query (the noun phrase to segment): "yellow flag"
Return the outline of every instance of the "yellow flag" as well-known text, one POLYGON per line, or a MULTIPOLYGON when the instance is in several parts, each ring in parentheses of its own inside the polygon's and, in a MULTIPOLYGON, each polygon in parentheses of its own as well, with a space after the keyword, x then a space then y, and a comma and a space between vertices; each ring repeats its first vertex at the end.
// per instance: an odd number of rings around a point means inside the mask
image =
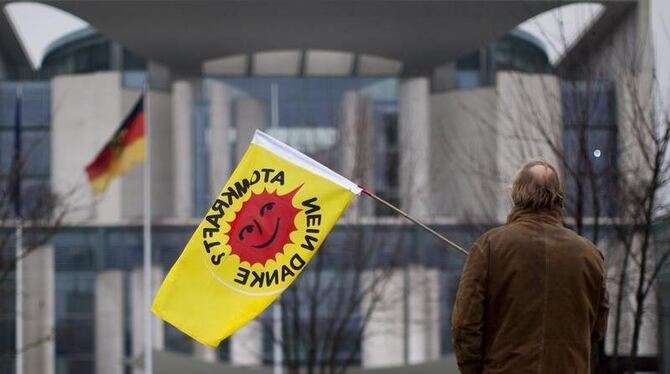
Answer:
POLYGON ((152 312, 201 343, 213 347, 260 314, 288 287, 305 268, 354 196, 362 191, 357 185, 294 149, 257 130, 249 148, 163 282, 153 302, 152 312))

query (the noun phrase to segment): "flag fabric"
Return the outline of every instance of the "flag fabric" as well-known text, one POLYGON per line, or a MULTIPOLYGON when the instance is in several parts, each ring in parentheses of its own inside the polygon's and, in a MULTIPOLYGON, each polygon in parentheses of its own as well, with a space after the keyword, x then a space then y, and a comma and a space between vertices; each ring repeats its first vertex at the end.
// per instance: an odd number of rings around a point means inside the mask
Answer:
POLYGON ((296 150, 257 130, 250 146, 164 280, 153 302, 152 312, 201 343, 213 347, 260 314, 290 285, 305 268, 354 196, 362 191, 357 185, 296 150))
POLYGON ((143 97, 142 95, 131 111, 114 133, 112 137, 99 152, 96 156, 93 161, 88 164, 85 169, 93 191, 97 194, 104 192, 111 181, 116 177, 126 172, 137 162, 144 160, 145 149, 145 127, 144 114, 143 97))

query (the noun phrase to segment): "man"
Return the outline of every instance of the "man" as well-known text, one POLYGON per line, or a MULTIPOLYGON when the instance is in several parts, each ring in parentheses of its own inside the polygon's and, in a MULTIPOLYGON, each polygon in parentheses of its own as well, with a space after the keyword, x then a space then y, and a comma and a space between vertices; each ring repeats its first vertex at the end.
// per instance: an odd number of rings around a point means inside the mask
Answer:
POLYGON ((505 225, 488 231, 477 240, 471 249, 464 267, 452 315, 452 336, 459 367, 462 374, 481 373, 556 373, 585 374, 590 372, 593 344, 602 339, 606 330, 608 307, 603 256, 593 244, 562 225, 563 188, 555 168, 545 161, 532 161, 525 164, 517 173, 512 189, 513 208, 505 225))

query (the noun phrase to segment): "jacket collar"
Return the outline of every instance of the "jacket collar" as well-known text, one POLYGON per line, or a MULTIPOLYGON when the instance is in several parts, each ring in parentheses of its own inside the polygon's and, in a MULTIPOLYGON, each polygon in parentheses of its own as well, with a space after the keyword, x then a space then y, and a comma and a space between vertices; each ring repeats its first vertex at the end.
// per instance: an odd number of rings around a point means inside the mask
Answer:
POLYGON ((562 211, 558 210, 553 210, 545 209, 539 210, 523 209, 514 207, 508 216, 507 221, 508 224, 518 221, 538 221, 546 223, 558 225, 562 225, 562 211))

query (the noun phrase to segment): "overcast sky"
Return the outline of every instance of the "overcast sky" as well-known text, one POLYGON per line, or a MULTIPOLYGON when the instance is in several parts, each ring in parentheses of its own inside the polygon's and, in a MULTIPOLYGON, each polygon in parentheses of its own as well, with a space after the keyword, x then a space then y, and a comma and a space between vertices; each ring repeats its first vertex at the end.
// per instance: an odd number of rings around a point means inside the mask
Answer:
MULTIPOLYGON (((12 21, 34 66, 39 66, 42 58, 47 47, 51 42, 68 33, 86 26, 84 21, 67 13, 47 5, 26 2, 8 4, 5 9, 12 21)), ((544 43, 551 62, 555 62, 561 57, 565 50, 600 13, 605 8, 601 4, 591 4, 570 5, 545 13, 523 23, 520 28, 531 33, 544 43)), ((663 92, 670 94, 670 0, 652 0, 652 24, 655 38, 656 64, 660 82, 664 83, 663 92)))

